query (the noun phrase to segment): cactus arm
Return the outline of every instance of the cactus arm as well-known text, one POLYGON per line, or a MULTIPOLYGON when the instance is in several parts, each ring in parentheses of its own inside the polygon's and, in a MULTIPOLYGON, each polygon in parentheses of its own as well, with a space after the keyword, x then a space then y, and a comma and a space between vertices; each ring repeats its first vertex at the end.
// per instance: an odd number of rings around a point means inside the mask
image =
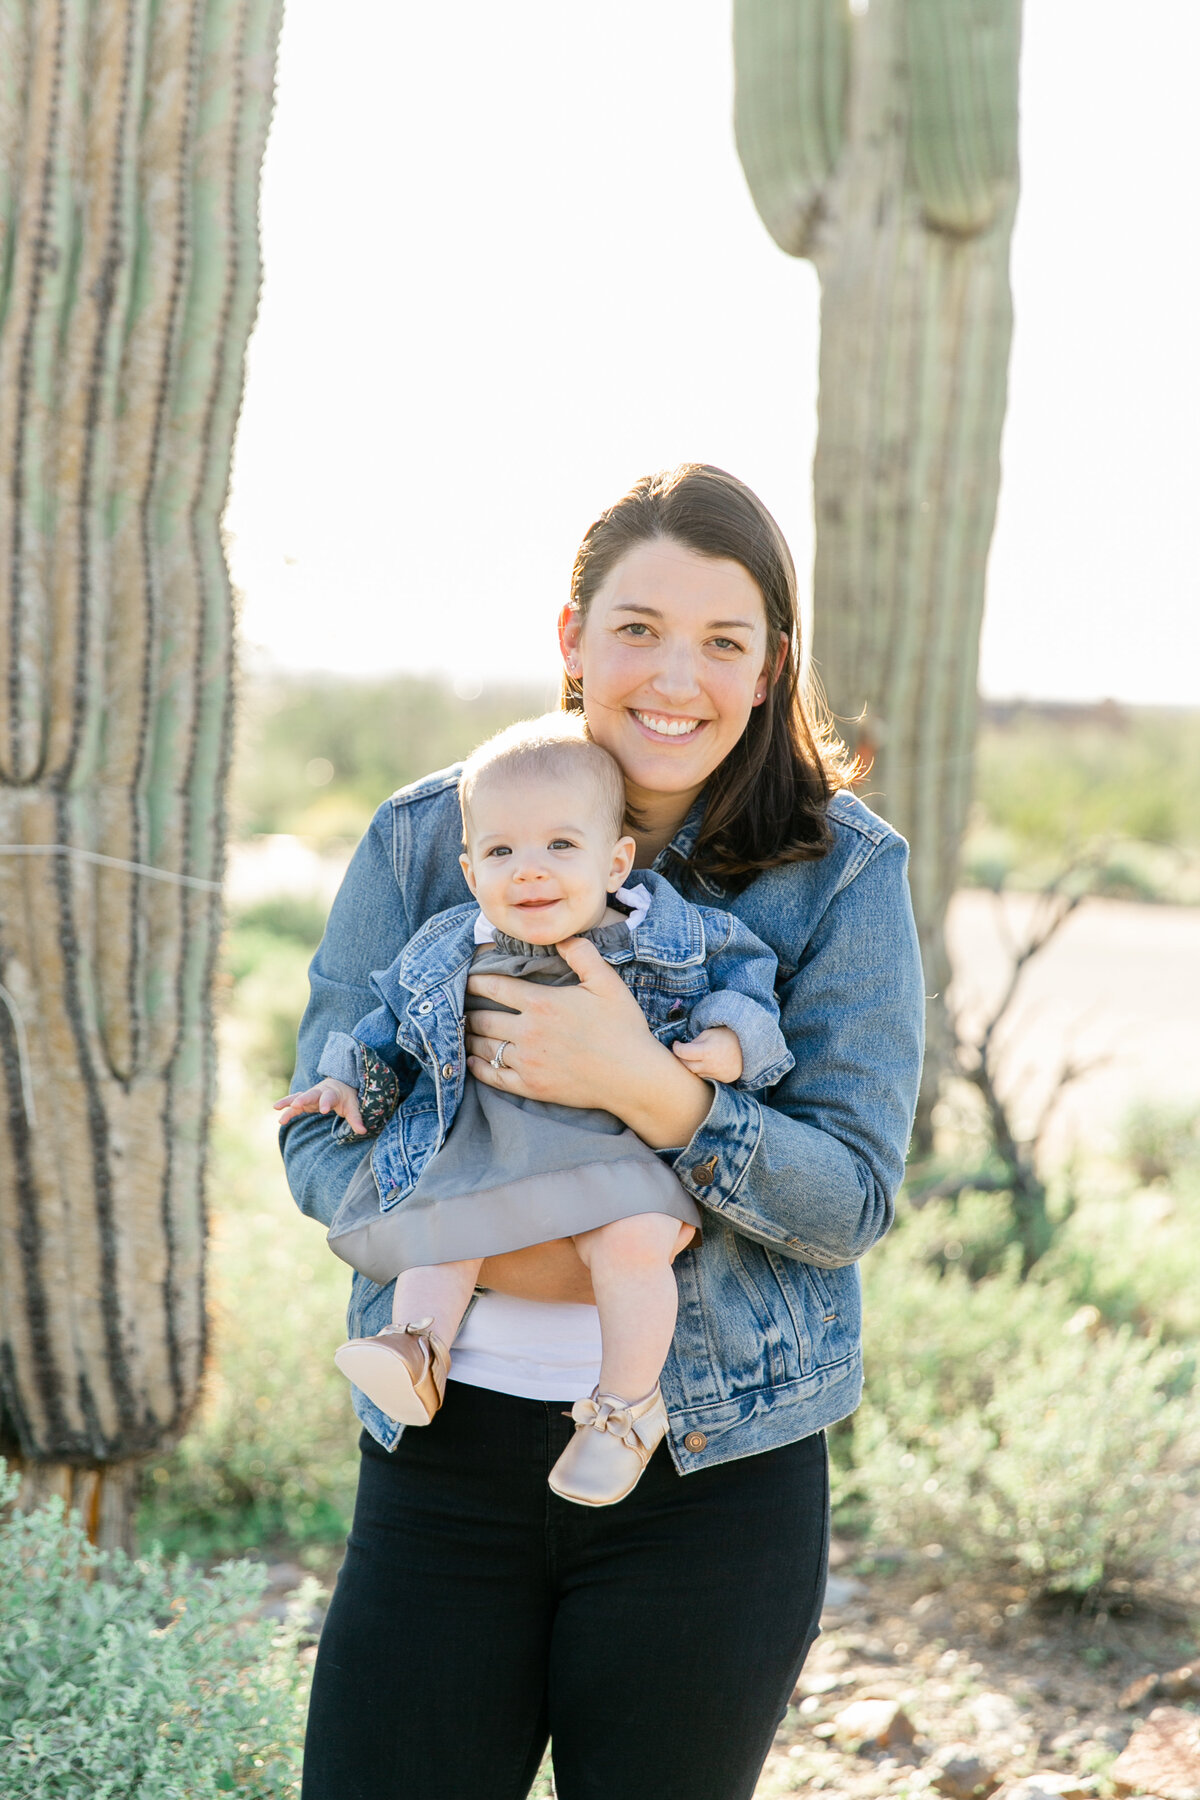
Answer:
POLYGON ((837 163, 842 141, 846 93, 849 24, 844 0, 735 0, 733 19, 735 66, 735 134, 741 162, 759 214, 777 244, 791 255, 808 255, 814 227, 821 217, 824 185, 837 163))
POLYGON ((1020 12, 1009 0, 907 0, 907 48, 909 68, 911 170, 927 223, 936 228, 965 235, 988 229, 1016 180, 1020 12))

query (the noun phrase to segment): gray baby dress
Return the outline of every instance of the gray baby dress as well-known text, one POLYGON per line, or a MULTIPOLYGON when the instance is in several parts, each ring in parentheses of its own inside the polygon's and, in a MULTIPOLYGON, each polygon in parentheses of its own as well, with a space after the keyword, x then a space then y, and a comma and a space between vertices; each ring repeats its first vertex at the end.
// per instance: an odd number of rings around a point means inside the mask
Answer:
MULTIPOLYGON (((700 1211, 664 1161, 612 1113, 522 1098, 480 1083, 467 1074, 460 1104, 444 1142, 424 1167, 410 1193, 391 1210, 382 1214, 366 1158, 359 1173, 366 1178, 360 1209, 349 1191, 328 1242, 337 1254, 377 1282, 384 1282, 408 1268, 496 1255, 575 1234, 639 1213, 661 1213, 699 1227, 700 1211)), ((472 974, 501 974, 552 986, 577 985, 578 978, 552 945, 529 945, 496 932, 494 943, 479 946, 472 961, 472 974)), ((603 951, 629 944, 628 926, 621 920, 581 934, 603 951)), ((465 1012, 514 1010, 467 994, 465 1012)))

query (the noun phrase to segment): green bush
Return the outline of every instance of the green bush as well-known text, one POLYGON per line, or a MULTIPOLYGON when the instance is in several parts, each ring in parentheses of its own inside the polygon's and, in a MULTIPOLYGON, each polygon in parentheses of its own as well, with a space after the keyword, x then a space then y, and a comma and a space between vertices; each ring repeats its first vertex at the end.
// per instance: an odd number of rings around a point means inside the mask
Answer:
MULTIPOLYGON (((296 1795, 306 1682, 296 1654, 300 1611, 312 1605, 305 1594, 285 1629, 246 1617, 264 1589, 262 1566, 230 1563, 205 1576, 181 1560, 170 1564, 158 1553, 133 1561, 118 1553, 102 1555, 90 1546, 77 1518, 54 1501, 28 1514, 12 1509, 0 1521, 0 1788, 5 1800, 192 1800, 199 1796, 228 1794, 271 1800, 296 1795)), ((0 1508, 10 1506, 18 1484, 0 1466, 0 1508)))
POLYGON ((1143 1102, 1132 1108, 1123 1122, 1120 1139, 1120 1152, 1144 1184, 1168 1179, 1189 1164, 1200 1162, 1200 1109, 1193 1105, 1143 1102))
MULTIPOLYGON (((938 1543, 949 1567, 1023 1583, 1035 1591, 1086 1592, 1119 1580, 1165 1580, 1196 1554, 1181 1525, 1185 1507, 1200 1485, 1200 1424, 1194 1404, 1194 1359, 1186 1348, 1105 1326, 1099 1312, 1080 1313, 1065 1285, 1052 1279, 1020 1281, 1013 1265, 973 1283, 961 1268, 927 1260, 931 1223, 923 1218, 915 1231, 906 1223, 868 1258, 865 1267, 867 1389, 852 1431, 838 1441, 838 1503, 869 1519, 876 1538, 917 1550, 938 1543)), ((978 1226, 985 1226, 987 1209, 980 1199, 978 1226)))
POLYGON ((346 1536, 357 1476, 357 1423, 351 1407, 349 1386, 333 1365, 332 1352, 343 1339, 349 1270, 327 1250, 322 1229, 299 1215, 287 1190, 270 1109, 262 1095, 238 1105, 226 1094, 214 1139, 210 1181, 212 1228, 209 1258, 211 1354, 199 1413, 178 1448, 146 1469, 138 1538, 197 1556, 228 1555, 282 1540, 292 1547, 334 1545, 346 1536))

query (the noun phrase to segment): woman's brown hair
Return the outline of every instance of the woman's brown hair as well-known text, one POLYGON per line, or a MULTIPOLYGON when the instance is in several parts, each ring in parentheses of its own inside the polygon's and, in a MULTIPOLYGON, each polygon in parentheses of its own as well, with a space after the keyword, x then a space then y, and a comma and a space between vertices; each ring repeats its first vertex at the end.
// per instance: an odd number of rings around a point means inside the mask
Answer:
MULTIPOLYGON (((795 567, 780 527, 755 494, 739 480, 714 466, 690 463, 642 478, 591 525, 575 557, 570 600, 585 620, 592 598, 618 563, 639 543, 667 538, 703 556, 735 560, 750 574, 763 596, 770 644, 785 634, 789 650, 778 675, 769 667, 766 700, 752 710, 742 737, 709 778, 703 824, 689 862, 698 873, 720 876, 737 888, 765 868, 823 856, 831 843, 826 809, 834 792, 848 785, 855 771, 829 723, 805 701, 800 682, 800 635, 795 567)), ((582 685, 577 678, 565 674, 560 705, 567 711, 583 711, 582 685)))

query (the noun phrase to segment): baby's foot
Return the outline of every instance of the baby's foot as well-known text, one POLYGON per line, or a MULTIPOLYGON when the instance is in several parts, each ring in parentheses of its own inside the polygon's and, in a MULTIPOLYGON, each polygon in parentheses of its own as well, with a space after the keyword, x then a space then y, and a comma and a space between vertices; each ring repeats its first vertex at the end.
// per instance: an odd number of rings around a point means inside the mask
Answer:
POLYGON ((548 1478, 551 1489, 563 1498, 588 1507, 614 1504, 632 1492, 669 1425, 658 1383, 651 1393, 635 1404, 595 1389, 590 1397, 575 1402, 571 1415, 576 1423, 575 1434, 557 1460, 548 1478))
POLYGON ((432 1333, 433 1318, 429 1317, 403 1325, 393 1324, 371 1337, 349 1340, 335 1352, 334 1362, 349 1379, 392 1419, 407 1426, 428 1424, 442 1404, 451 1358, 445 1343, 432 1333))

